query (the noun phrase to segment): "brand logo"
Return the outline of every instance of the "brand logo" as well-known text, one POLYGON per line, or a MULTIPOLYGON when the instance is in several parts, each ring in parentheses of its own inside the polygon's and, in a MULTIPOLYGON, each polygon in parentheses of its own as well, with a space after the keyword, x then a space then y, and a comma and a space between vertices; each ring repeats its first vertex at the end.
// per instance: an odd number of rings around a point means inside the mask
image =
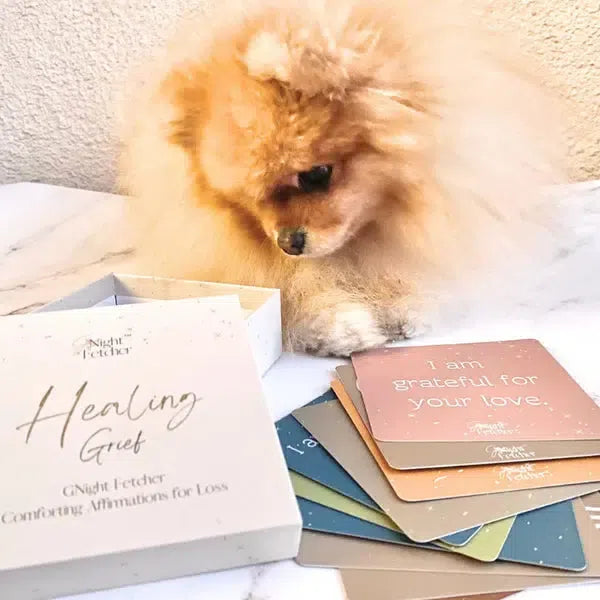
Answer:
POLYGON ((502 422, 496 423, 476 423, 470 426, 469 427, 469 432, 482 436, 502 436, 516 433, 517 429, 508 428, 506 423, 502 422))
POLYGON ((118 336, 100 337, 88 337, 78 338, 73 344, 74 353, 81 356, 83 360, 101 359, 129 355, 132 349, 131 343, 132 333, 130 329, 118 336))
POLYGON ((527 451, 525 446, 488 446, 486 449, 486 453, 490 455, 491 458, 502 460, 519 460, 535 458, 535 452, 531 451, 527 451))
POLYGON ((501 467, 499 473, 500 479, 505 479, 509 481, 520 481, 539 480, 543 479, 549 475, 550 471, 546 469, 542 471, 536 471, 535 465, 531 464, 523 464, 525 465, 513 466, 507 466, 501 467))

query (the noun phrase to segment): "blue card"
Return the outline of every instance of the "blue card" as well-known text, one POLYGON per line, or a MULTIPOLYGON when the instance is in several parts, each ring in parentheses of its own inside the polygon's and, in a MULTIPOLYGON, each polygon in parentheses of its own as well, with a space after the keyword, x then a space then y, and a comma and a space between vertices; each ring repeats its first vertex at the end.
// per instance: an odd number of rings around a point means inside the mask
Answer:
POLYGON ((303 521, 303 529, 321 532, 360 538, 440 551, 440 548, 432 544, 415 542, 403 534, 338 511, 303 498, 297 497, 303 521))
MULTIPOLYGON (((276 427, 280 442, 288 468, 330 488, 346 496, 371 508, 380 510, 378 506, 354 480, 327 452, 293 416, 289 415, 277 422, 276 427)), ((329 391, 314 400, 309 404, 316 404, 337 398, 331 389, 329 391)))
MULTIPOLYGON (((276 427, 280 442, 288 468, 341 494, 376 510, 381 509, 354 480, 293 416, 289 415, 277 422, 276 427)), ((478 532, 481 527, 475 527, 470 529, 444 537, 442 541, 455 546, 464 546, 478 532)), ((338 399, 331 389, 312 401, 311 405, 338 399)))
MULTIPOLYGON (((571 501, 566 501, 561 503, 519 515, 499 556, 500 560, 575 571, 582 571, 587 567, 571 501)), ((303 528, 314 531, 384 542, 425 549, 444 551, 431 543, 420 543, 414 542, 402 534, 357 518, 302 498, 297 498, 303 521, 303 528)))
POLYGON ((502 550, 499 556, 500 560, 523 563, 574 571, 581 571, 585 569, 587 564, 578 529, 571 500, 556 504, 518 515, 502 550))
POLYGON ((470 529, 461 531, 447 536, 442 538, 440 540, 452 546, 461 547, 465 545, 472 539, 475 534, 479 532, 482 526, 478 526, 470 529))

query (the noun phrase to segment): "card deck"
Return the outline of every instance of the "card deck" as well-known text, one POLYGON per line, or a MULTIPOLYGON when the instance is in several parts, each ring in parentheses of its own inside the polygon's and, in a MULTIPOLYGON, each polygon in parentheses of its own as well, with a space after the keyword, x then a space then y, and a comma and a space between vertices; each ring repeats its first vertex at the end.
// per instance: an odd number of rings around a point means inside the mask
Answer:
MULTIPOLYGON (((400 529, 386 516, 298 474, 290 472, 290 476, 296 495, 301 498, 378 526, 386 528, 397 533, 401 533, 400 529)), ((492 561, 496 559, 502 550, 513 524, 515 517, 484 526, 481 530, 464 545, 458 546, 439 541, 431 542, 437 546, 481 561, 492 561)), ((313 523, 319 522, 320 527, 306 527, 313 530, 350 535, 347 530, 341 531, 336 530, 335 521, 339 521, 334 513, 326 513, 315 508, 312 514, 321 515, 321 519, 314 517, 309 520, 313 523), (328 514, 333 517, 330 523, 325 521, 327 527, 323 528, 323 519, 328 514)), ((384 541, 388 540, 388 535, 382 536, 377 529, 370 530, 360 527, 361 537, 366 537, 370 539, 384 541)), ((406 536, 402 536, 399 540, 400 544, 406 536)), ((304 526, 309 521, 304 518, 304 526)))
POLYGON ((290 477, 296 496, 307 499, 320 504, 393 531, 400 532, 396 524, 383 513, 366 506, 327 487, 300 474, 290 471, 290 477))
POLYGON ((433 544, 420 544, 411 540, 400 532, 391 530, 325 506, 298 496, 298 503, 302 517, 304 530, 315 531, 354 538, 378 541, 424 549, 442 551, 439 547, 433 544))
POLYGON ((432 573, 455 573, 463 575, 499 576, 530 576, 535 578, 546 577, 557 584, 564 583, 564 578, 600 578, 600 534, 586 512, 586 507, 600 506, 600 494, 575 500, 573 504, 576 520, 587 561, 587 569, 580 571, 561 570, 554 568, 542 568, 529 564, 514 564, 510 562, 500 561, 484 564, 473 562, 455 554, 425 552, 412 548, 393 547, 387 544, 345 538, 342 543, 334 536, 315 536, 309 532, 304 532, 297 561, 305 566, 316 566, 335 567, 345 569, 359 569, 405 571, 416 571, 432 573))
POLYGON ((354 385, 355 376, 351 367, 339 367, 336 371, 340 380, 332 382, 332 386, 338 398, 363 439, 374 455, 382 471, 399 498, 408 501, 417 501, 494 493, 524 489, 533 489, 578 483, 600 481, 600 457, 499 465, 472 466, 441 469, 398 470, 390 468, 381 451, 381 444, 377 445, 372 437, 367 423, 363 421, 364 408, 361 404, 360 394, 354 385), (352 400, 348 388, 354 392, 352 400))
POLYGON ((478 343, 380 349, 352 355, 352 360, 367 411, 374 438, 380 441, 455 442, 486 441, 490 443, 533 441, 600 439, 600 410, 591 399, 536 339, 478 343))
MULTIPOLYGON (((293 416, 289 415, 277 422, 276 428, 286 461, 289 469, 317 482, 373 510, 380 512, 383 518, 385 514, 379 507, 339 464, 311 435, 293 416)), ((451 534, 442 538, 445 543, 455 546, 463 546, 480 530, 480 524, 451 534)), ((306 406, 312 406, 337 398, 331 389, 311 402, 306 406)))
MULTIPOLYGON (((277 422, 276 427, 280 442, 288 468, 337 491, 344 495, 373 509, 379 510, 378 506, 368 495, 327 452, 293 416, 289 415, 277 422)), ((324 394, 313 400, 308 406, 315 405, 336 398, 331 389, 324 394)))
POLYGON ((428 542, 467 528, 502 519, 537 508, 593 492, 600 488, 600 484, 583 484, 542 489, 507 492, 486 496, 477 496, 421 502, 404 502, 397 497, 355 428, 338 401, 334 400, 316 405, 303 407, 292 414, 296 417, 374 500, 408 537, 417 542, 428 542))
MULTIPOLYGON (((585 569, 586 564, 571 501, 561 503, 526 513, 516 517, 487 525, 465 545, 459 548, 440 542, 431 542, 438 546, 478 560, 489 562, 498 559, 522 563, 538 564, 575 570, 585 569)), ((398 533, 401 531, 384 515, 366 507, 298 474, 290 473, 295 492, 298 496, 398 533)), ((376 530, 374 536, 370 539, 380 540, 376 530)))
POLYGON ((298 505, 302 515, 303 529, 311 531, 318 531, 331 534, 394 544, 429 550, 441 550, 438 546, 431 544, 421 544, 414 542, 399 531, 395 531, 355 517, 304 498, 298 498, 298 505))

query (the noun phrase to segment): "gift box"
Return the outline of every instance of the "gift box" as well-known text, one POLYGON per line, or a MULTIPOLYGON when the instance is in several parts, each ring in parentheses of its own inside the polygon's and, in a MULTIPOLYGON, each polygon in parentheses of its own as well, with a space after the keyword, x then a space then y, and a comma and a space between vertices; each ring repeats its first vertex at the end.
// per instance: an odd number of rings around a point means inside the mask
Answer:
MULTIPOLYGON (((0 585, 2 599, 36 600, 295 557, 298 549, 301 519, 276 434, 264 397, 255 359, 260 331, 269 311, 278 316, 277 294, 256 290, 243 296, 218 296, 213 285, 111 276, 34 314, 0 318, 0 385, 2 389, 0 424, 0 585), (165 301, 137 302, 150 297, 192 296, 201 289, 207 297, 165 301), (113 299, 108 306, 96 306, 112 294, 113 299)), ((273 339, 266 345, 273 354, 277 345, 273 339)))

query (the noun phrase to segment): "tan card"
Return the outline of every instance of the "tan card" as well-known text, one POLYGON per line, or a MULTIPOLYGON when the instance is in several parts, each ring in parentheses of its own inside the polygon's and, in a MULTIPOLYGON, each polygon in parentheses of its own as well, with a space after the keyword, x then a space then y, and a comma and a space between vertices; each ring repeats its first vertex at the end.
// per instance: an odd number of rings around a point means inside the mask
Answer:
POLYGON ((351 367, 341 367, 336 370, 341 381, 332 381, 332 387, 351 420, 399 498, 408 501, 419 501, 494 493, 509 491, 600 481, 600 457, 596 457, 499 465, 472 466, 464 468, 397 470, 390 467, 344 387, 343 382, 351 383, 350 378, 354 376, 351 367))
POLYGON ((511 597, 515 593, 519 591, 517 590, 515 591, 507 592, 503 592, 488 594, 464 595, 456 596, 449 598, 441 599, 444 600, 502 600, 511 597))
MULTIPOLYGON (((382 442, 375 440, 387 463, 393 468, 399 470, 492 464, 515 463, 581 457, 592 457, 600 455, 600 442, 596 440, 548 441, 509 443, 469 442, 464 443, 446 442, 382 442)), ((362 396, 356 385, 356 375, 352 366, 344 366, 337 369, 338 376, 365 424, 370 425, 362 396)))
POLYGON ((531 339, 375 349, 351 355, 374 438, 381 441, 450 442, 485 441, 496 444, 545 440, 565 440, 600 439, 600 409, 538 340, 531 339))
POLYGON ((423 572, 362 570, 354 569, 344 569, 340 571, 343 584, 345 588, 347 600, 421 600, 500 600, 517 592, 528 588, 579 582, 582 580, 567 579, 558 582, 553 578, 518 576, 471 575, 451 573, 429 573, 423 578, 423 572))
POLYGON ((585 571, 575 572, 500 561, 485 564, 476 563, 458 555, 439 552, 433 552, 415 548, 394 546, 387 544, 360 540, 304 531, 297 561, 306 566, 395 571, 415 571, 433 573, 455 573, 465 575, 494 576, 530 576, 539 581, 546 577, 550 583, 563 584, 565 580, 576 581, 593 578, 600 578, 600 530, 595 527, 597 521, 592 520, 586 507, 600 511, 600 494, 596 493, 592 495, 575 501, 574 506, 579 530, 589 565, 585 571))
POLYGON ((442 600, 502 600, 512 595, 514 593, 512 592, 507 593, 503 592, 498 593, 469 595, 465 596, 464 594, 457 597, 447 598, 442 600))
POLYGON ((523 490, 490 495, 438 500, 426 502, 406 502, 399 499, 393 490, 339 402, 331 401, 319 404, 306 406, 292 413, 297 419, 374 500, 408 537, 419 542, 428 542, 481 524, 495 521, 537 508, 590 493, 600 489, 600 483, 565 486, 535 490, 523 490))

